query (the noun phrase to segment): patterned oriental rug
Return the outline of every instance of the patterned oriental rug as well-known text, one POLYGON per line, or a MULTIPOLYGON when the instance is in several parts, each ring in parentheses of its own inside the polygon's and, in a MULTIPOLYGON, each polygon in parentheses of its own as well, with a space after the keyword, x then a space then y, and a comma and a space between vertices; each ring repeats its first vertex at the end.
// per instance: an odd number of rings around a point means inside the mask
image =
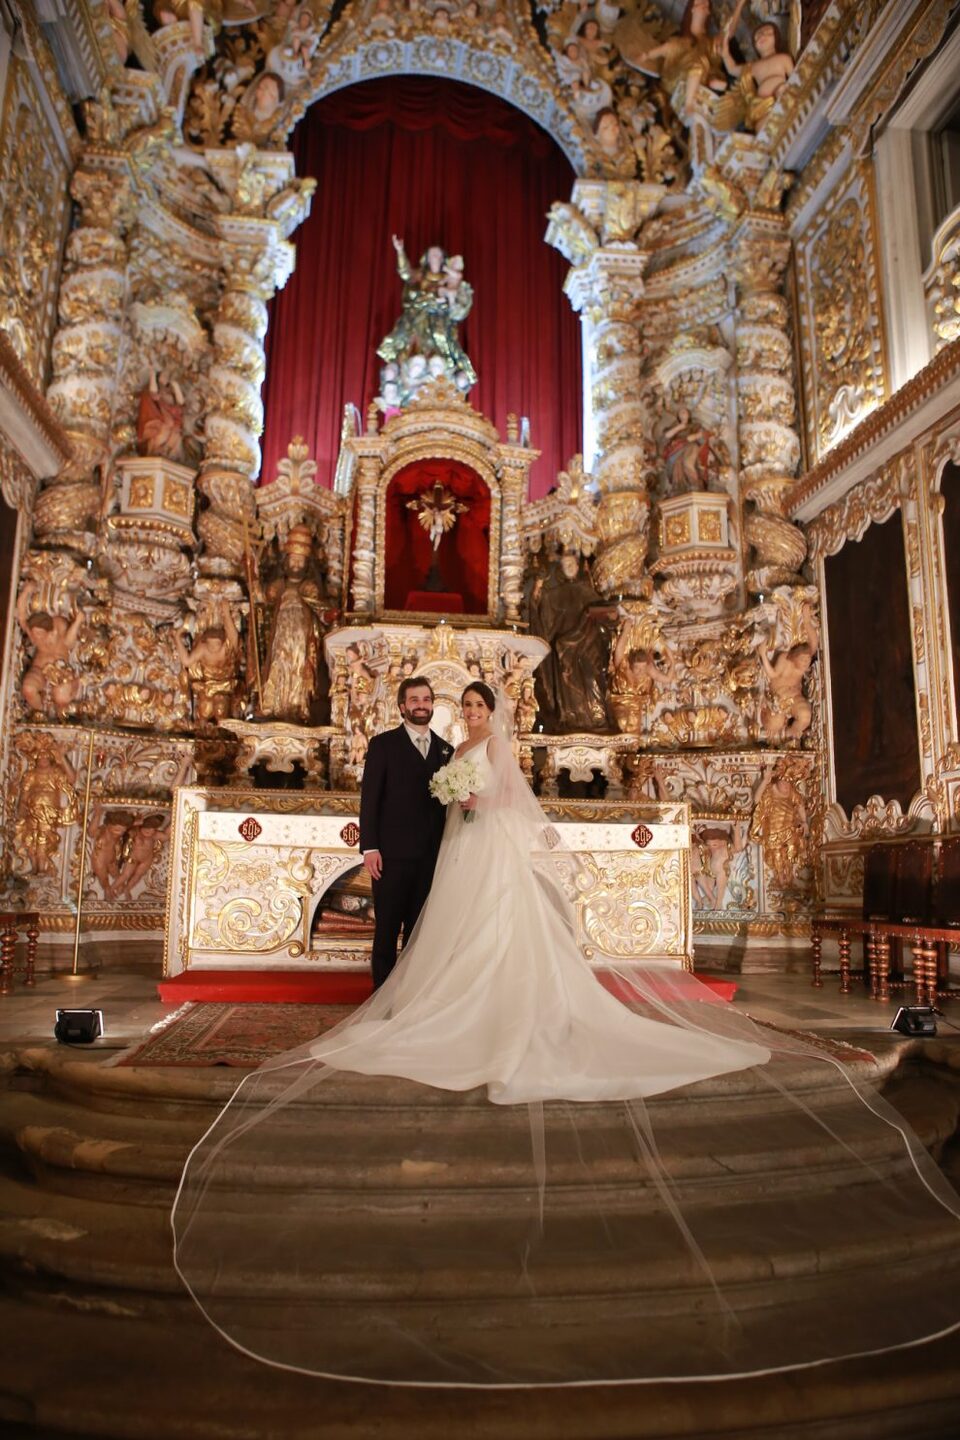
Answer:
POLYGON ((349 1014, 354 1006, 281 1003, 241 1003, 231 1004, 205 1002, 186 1004, 169 1016, 137 1047, 116 1062, 120 1066, 205 1067, 224 1066, 253 1069, 271 1057, 305 1043, 329 1029, 349 1014))
MULTIPOLYGON (((113 1062, 120 1066, 185 1067, 231 1067, 253 1069, 271 1057, 305 1043, 336 1025, 357 1007, 349 1005, 189 1002, 163 1020, 141 1044, 113 1062)), ((875 1060, 874 1054, 834 1037, 790 1030, 762 1021, 772 1029, 796 1037, 844 1063, 875 1060)))

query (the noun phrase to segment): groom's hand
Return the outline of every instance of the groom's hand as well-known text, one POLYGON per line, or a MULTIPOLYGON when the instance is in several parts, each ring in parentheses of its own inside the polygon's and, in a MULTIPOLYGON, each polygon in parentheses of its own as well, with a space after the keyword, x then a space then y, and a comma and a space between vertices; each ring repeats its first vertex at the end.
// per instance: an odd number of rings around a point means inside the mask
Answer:
POLYGON ((373 880, 380 880, 382 872, 382 856, 380 850, 370 850, 363 853, 363 865, 373 880))

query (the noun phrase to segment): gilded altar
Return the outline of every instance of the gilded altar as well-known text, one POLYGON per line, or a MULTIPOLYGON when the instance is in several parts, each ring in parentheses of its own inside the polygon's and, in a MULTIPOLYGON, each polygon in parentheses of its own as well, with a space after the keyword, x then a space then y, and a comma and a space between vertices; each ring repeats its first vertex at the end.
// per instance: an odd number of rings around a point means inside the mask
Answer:
MULTIPOLYGON (((0 475, 11 567, 0 726, 2 899, 40 912, 45 938, 83 925, 99 937, 158 936, 171 857, 171 794, 183 783, 244 794, 256 769, 304 783, 312 804, 354 806, 370 738, 395 720, 396 685, 408 674, 426 673, 438 694, 439 727, 456 739, 456 696, 472 677, 492 682, 506 697, 523 772, 546 804, 690 806, 693 915, 698 934, 791 943, 823 897, 856 899, 860 850, 874 834, 960 826, 956 613, 945 619, 949 524, 959 462, 958 213, 941 215, 907 284, 899 257, 920 254, 914 166, 903 145, 920 112, 934 115, 953 7, 927 3, 894 16, 845 0, 825 9, 755 3, 753 13, 776 17, 783 46, 760 107, 683 65, 658 79, 642 67, 630 19, 598 7, 599 36, 559 0, 499 8, 488 25, 472 5, 308 4, 293 15, 277 0, 210 24, 197 4, 189 24, 137 4, 96 6, 77 0, 42 25, 18 4, 24 39, 0 60, 0 475), (262 465, 268 304, 289 279, 316 182, 297 175, 290 137, 311 104, 363 78, 444 73, 499 95, 527 112, 567 155, 576 178, 545 214, 546 241, 568 264, 558 304, 571 305, 583 325, 583 447, 533 500, 527 493, 539 416, 508 418, 499 430, 468 399, 472 366, 445 321, 466 317, 475 257, 397 258, 406 287, 429 289, 429 325, 391 329, 377 402, 348 395, 339 460, 323 472, 299 434, 276 466, 262 465), (907 605, 895 642, 887 613, 869 658, 880 680, 847 687, 820 607, 832 559, 895 516, 902 527, 907 605), (859 776, 845 806, 837 789, 836 704, 842 690, 882 694, 894 651, 904 662, 903 713, 916 712, 903 793, 859 776), (57 71, 64 54, 88 59, 80 92, 57 71), (907 87, 926 98, 903 116, 907 87)), ((665 5, 643 45, 681 41, 665 5)), ((738 42, 750 54, 752 21, 741 15, 738 42)))
MULTIPOLYGON (((164 966, 167 977, 189 969, 348 969, 368 966, 372 926, 369 882, 359 854, 355 795, 332 792, 317 794, 184 787, 177 790, 174 805, 164 966)), ((592 804, 571 802, 546 807, 559 842, 551 853, 575 911, 579 944, 590 964, 645 962, 692 968, 692 920, 689 858, 690 820, 686 804, 592 804)))

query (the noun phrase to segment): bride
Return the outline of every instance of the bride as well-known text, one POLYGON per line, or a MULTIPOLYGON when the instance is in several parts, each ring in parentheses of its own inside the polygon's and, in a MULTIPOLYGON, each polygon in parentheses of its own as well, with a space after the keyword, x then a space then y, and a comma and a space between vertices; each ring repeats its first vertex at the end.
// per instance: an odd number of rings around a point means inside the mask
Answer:
POLYGON ((490 1100, 503 1104, 550 1099, 591 1100, 639 1098, 766 1061, 770 1051, 756 1044, 673 1028, 634 1013, 596 981, 574 939, 571 906, 548 857, 546 819, 516 763, 503 725, 495 735, 496 697, 486 683, 474 682, 464 690, 461 703, 467 736, 454 758, 471 758, 478 777, 478 790, 465 802, 450 805, 430 895, 408 945, 390 979, 348 1024, 308 1047, 310 1056, 338 1069, 401 1077, 447 1089, 464 1090, 486 1085, 490 1100))
POLYGON ((895 1259, 870 1278, 870 1327, 864 1331, 861 1294, 846 1273, 825 1278, 831 1241, 855 1233, 923 1231, 927 1243, 946 1226, 954 1249, 960 1203, 911 1130, 875 1092, 874 1057, 852 1050, 841 1058, 820 1043, 755 1023, 687 974, 631 965, 617 971, 618 999, 594 977, 576 942, 571 901, 579 876, 514 761, 504 709, 488 685, 474 681, 461 696, 466 738, 455 757, 472 765, 474 791, 449 807, 431 895, 393 973, 365 1004, 332 1030, 247 1077, 187 1160, 173 1212, 176 1267, 204 1313, 231 1343, 257 1359, 313 1374, 405 1384, 484 1385, 599 1383, 754 1374, 910 1344, 958 1325, 958 1285, 949 1265, 904 1307, 905 1277, 895 1259), (528 1107, 526 1158, 510 1110, 493 1129, 477 1087, 498 1107, 528 1107), (477 1187, 475 1147, 488 1155, 489 1177, 477 1187), (448 1289, 451 1274, 470 1287, 468 1299, 448 1289), (816 1192, 830 1166, 829 1197, 816 1192))

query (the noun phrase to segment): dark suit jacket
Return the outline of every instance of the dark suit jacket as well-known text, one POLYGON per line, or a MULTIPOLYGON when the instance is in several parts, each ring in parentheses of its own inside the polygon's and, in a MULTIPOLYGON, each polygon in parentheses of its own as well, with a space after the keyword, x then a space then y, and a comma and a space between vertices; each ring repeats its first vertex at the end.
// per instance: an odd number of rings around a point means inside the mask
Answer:
POLYGON ((378 848, 385 859, 432 859, 438 849, 445 819, 445 808, 429 794, 429 782, 434 773, 452 758, 453 748, 431 730, 431 742, 426 761, 419 753, 402 725, 376 736, 370 742, 366 758, 361 790, 359 847, 362 852, 378 848))

